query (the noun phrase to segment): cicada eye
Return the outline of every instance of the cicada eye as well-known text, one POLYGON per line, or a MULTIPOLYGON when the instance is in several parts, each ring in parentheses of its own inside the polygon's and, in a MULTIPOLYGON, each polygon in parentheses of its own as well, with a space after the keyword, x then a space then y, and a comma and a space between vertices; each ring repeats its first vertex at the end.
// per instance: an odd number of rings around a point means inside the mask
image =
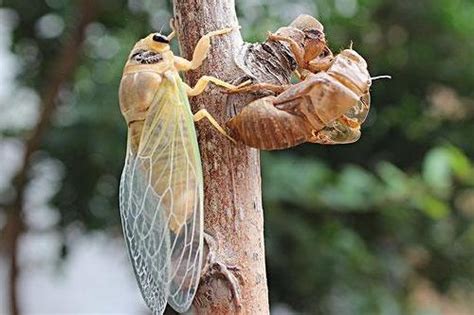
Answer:
POLYGON ((162 43, 169 44, 169 40, 164 36, 160 34, 156 34, 153 36, 153 40, 157 42, 162 43))
POLYGON ((305 29, 305 34, 306 38, 320 40, 324 39, 324 33, 316 29, 307 29, 306 31, 305 29))
POLYGON ((326 57, 331 56, 333 55, 331 50, 326 46, 325 46, 320 56, 320 57, 324 57, 322 58, 326 57))

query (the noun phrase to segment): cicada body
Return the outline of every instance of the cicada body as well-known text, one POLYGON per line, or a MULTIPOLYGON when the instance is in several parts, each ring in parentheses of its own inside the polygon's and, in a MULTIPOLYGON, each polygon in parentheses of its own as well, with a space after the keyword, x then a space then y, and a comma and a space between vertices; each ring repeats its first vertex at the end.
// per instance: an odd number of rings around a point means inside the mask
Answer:
MULTIPOLYGON (((346 49, 334 58, 331 54, 326 54, 319 60, 310 64, 313 69, 318 69, 317 74, 306 70, 302 73, 304 78, 301 82, 282 88, 283 92, 275 96, 260 98, 250 103, 238 114, 228 121, 226 125, 230 131, 230 135, 238 141, 250 146, 265 150, 274 150, 288 148, 306 142, 325 144, 335 144, 350 143, 358 140, 360 136, 360 126, 366 119, 370 106, 370 98, 369 91, 371 80, 365 60, 356 52, 351 49, 346 49)), ((240 90, 252 90, 251 86, 240 90)), ((272 88, 278 91, 278 86, 272 88)), ((265 86, 264 83, 256 86, 265 86)))
POLYGON ((192 89, 182 81, 177 71, 197 68, 206 57, 210 36, 227 33, 233 29, 226 29, 205 35, 198 44, 199 51, 191 61, 173 55, 169 45, 169 38, 159 34, 151 34, 138 42, 134 47, 125 66, 119 92, 121 110, 128 125, 128 139, 126 159, 120 183, 120 210, 124 234, 133 267, 143 298, 154 314, 162 314, 168 302, 177 312, 184 312, 190 307, 200 279, 203 257, 203 175, 193 116, 187 95, 196 95, 203 91, 209 81, 228 87, 234 87, 214 78, 206 77, 192 89))

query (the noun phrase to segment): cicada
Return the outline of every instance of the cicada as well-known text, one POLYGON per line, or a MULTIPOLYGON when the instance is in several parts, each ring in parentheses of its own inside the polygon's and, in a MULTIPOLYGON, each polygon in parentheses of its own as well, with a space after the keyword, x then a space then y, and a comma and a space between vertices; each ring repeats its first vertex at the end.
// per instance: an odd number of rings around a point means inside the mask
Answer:
POLYGON ((269 39, 283 41, 288 43, 298 65, 298 74, 303 81, 295 84, 283 86, 264 83, 259 83, 232 91, 235 92, 267 90, 278 94, 257 99, 244 107, 242 111, 226 123, 232 137, 249 146, 266 150, 285 149, 306 142, 325 144, 335 144, 350 143, 358 140, 360 136, 360 126, 366 119, 370 106, 370 96, 369 91, 372 80, 368 71, 366 61, 352 48, 346 49, 334 57, 332 53, 326 44, 322 26, 313 18, 304 15, 301 22, 307 25, 298 25, 304 34, 312 34, 301 48, 291 37, 270 34, 269 39), (314 58, 308 59, 308 55, 314 58))
POLYGON ((178 72, 198 68, 207 56, 211 37, 230 32, 233 28, 226 28, 206 34, 200 39, 190 61, 173 54, 169 44, 174 32, 167 36, 157 33, 153 33, 138 41, 133 48, 125 65, 119 91, 120 107, 128 126, 128 138, 126 158, 120 184, 120 211, 124 235, 137 281, 145 302, 155 314, 162 314, 168 302, 177 312, 184 312, 190 307, 200 279, 203 257, 203 178, 201 161, 194 122, 207 117, 215 127, 225 134, 226 133, 204 109, 193 115, 187 97, 202 93, 209 82, 232 90, 235 86, 209 76, 202 77, 192 89, 182 80, 178 72))
POLYGON ((302 82, 287 86, 274 86, 263 84, 258 84, 249 88, 264 88, 283 91, 276 96, 269 96, 258 99, 245 106, 241 112, 226 123, 232 137, 246 145, 265 150, 285 149, 306 142, 326 144, 349 143, 358 140, 360 136, 360 126, 367 116, 369 105, 369 89, 371 81, 364 59, 353 50, 347 49, 337 55, 328 70, 316 73, 306 73, 302 82))

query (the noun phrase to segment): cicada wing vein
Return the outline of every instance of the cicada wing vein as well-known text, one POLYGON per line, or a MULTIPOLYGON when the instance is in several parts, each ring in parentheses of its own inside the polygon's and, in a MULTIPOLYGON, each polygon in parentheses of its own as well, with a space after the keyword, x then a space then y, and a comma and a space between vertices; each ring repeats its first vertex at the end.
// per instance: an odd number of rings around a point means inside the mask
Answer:
POLYGON ((155 314, 162 314, 168 302, 176 311, 185 312, 191 304, 198 285, 202 264, 203 242, 203 189, 202 168, 196 136, 188 101, 178 76, 173 83, 170 79, 164 80, 153 101, 143 127, 138 152, 131 152, 129 144, 126 162, 122 176, 120 191, 120 209, 124 233, 139 286, 145 301, 155 314))

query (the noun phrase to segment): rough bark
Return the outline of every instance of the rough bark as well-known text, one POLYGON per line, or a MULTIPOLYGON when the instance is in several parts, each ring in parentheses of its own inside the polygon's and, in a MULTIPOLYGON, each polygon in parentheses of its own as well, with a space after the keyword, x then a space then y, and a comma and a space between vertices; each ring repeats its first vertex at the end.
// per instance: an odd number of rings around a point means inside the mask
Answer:
POLYGON ((68 81, 74 72, 78 63, 82 44, 86 27, 95 18, 97 11, 97 7, 94 0, 81 0, 78 5, 80 7, 79 16, 76 26, 73 32, 63 45, 55 63, 56 67, 50 69, 49 76, 45 81, 47 84, 41 95, 41 112, 38 122, 34 127, 29 136, 25 141, 25 151, 21 167, 13 179, 13 187, 15 188, 16 194, 11 204, 5 206, 8 214, 7 221, 4 231, 4 242, 5 248, 8 254, 10 267, 8 281, 8 290, 10 305, 10 315, 21 315, 18 298, 18 279, 20 272, 20 267, 18 264, 18 250, 20 238, 25 229, 23 220, 24 198, 24 193, 29 181, 28 174, 31 164, 31 158, 33 154, 40 146, 43 136, 49 125, 52 116, 56 108, 56 100, 59 92, 64 83, 68 81))
MULTIPOLYGON (((260 160, 258 151, 241 145, 235 145, 220 134, 207 122, 198 122, 197 127, 204 173, 205 211, 205 230, 211 237, 212 241, 208 242, 209 253, 205 273, 202 278, 194 303, 194 311, 199 314, 269 314, 269 308, 263 232, 263 214, 261 194, 260 160)), ((267 82, 285 84, 289 82, 290 75, 295 66, 293 57, 285 46, 276 42, 260 44, 247 44, 243 42, 239 29, 237 29, 230 34, 213 38, 209 56, 200 68, 185 74, 186 79, 192 86, 202 75, 211 75, 229 82, 238 83, 250 78, 255 82, 267 82)), ((238 27, 234 0, 174 0, 175 17, 182 56, 191 59, 194 48, 199 38, 207 32, 227 27, 238 27)), ((222 125, 234 113, 251 100, 252 96, 226 95, 217 88, 211 87, 208 92, 190 99, 193 112, 205 107, 222 125)))

